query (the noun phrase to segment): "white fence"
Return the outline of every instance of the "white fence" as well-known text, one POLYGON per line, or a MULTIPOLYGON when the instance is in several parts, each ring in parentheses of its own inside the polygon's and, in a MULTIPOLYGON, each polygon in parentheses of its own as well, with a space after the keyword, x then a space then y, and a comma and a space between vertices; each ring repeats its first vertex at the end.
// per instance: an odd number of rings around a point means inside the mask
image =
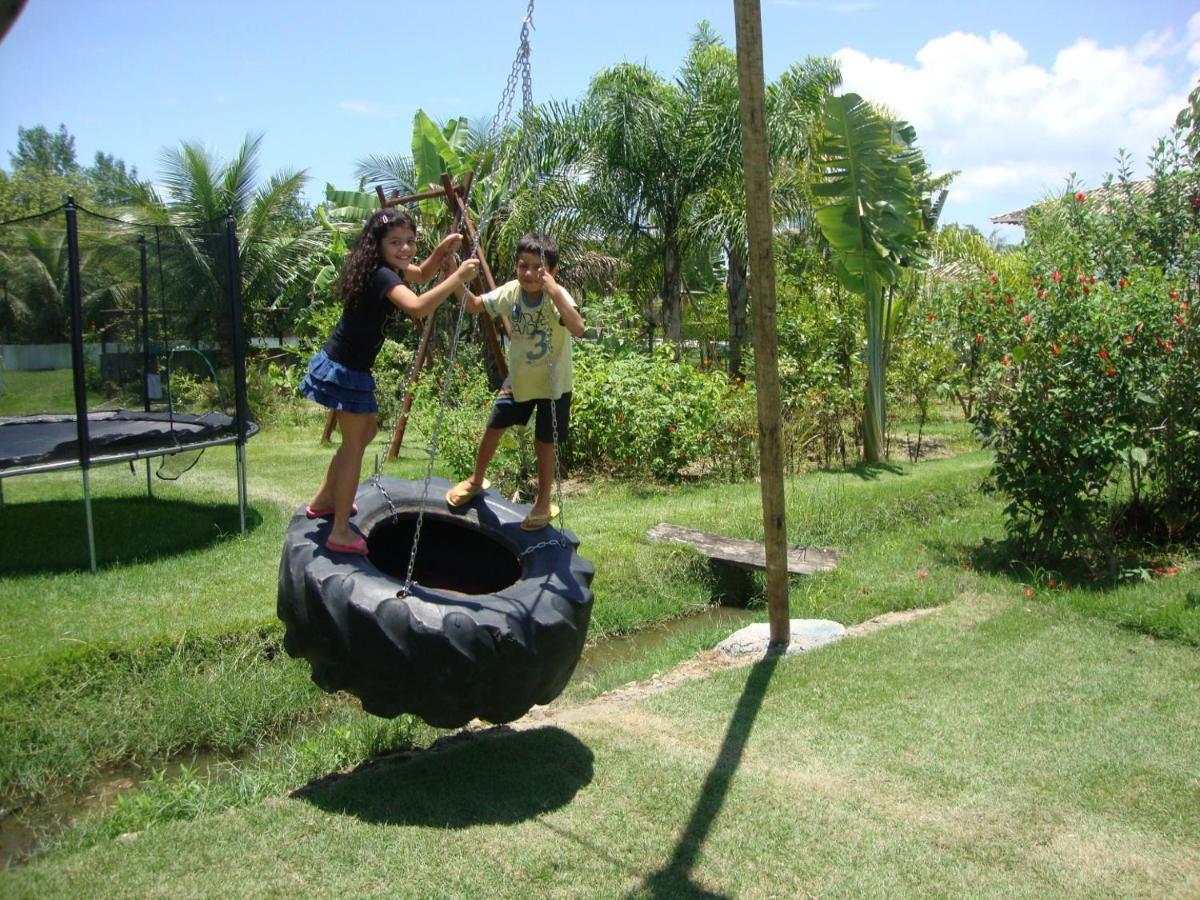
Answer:
MULTIPOLYGON (((72 368, 71 345, 66 343, 59 344, 0 344, 0 358, 4 371, 39 371, 72 368)), ((97 344, 87 344, 84 348, 85 356, 90 363, 98 366, 102 348, 97 344)))

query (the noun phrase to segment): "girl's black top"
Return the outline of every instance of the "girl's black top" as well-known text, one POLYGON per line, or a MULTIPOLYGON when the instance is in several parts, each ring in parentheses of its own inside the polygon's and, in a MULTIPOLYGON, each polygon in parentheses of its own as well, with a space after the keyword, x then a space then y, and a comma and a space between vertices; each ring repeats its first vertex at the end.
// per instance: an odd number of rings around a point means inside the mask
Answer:
POLYGON ((354 302, 345 308, 340 319, 324 346, 325 353, 333 360, 349 368, 364 371, 370 370, 383 344, 386 330, 398 310, 385 295, 396 285, 403 284, 403 279, 391 268, 381 265, 376 271, 370 287, 355 297, 354 302))

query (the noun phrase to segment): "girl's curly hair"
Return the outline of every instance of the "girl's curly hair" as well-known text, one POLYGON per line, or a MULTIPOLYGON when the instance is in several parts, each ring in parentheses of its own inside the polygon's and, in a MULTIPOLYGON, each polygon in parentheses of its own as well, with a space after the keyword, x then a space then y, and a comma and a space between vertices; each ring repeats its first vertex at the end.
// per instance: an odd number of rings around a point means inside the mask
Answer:
POLYGON ((380 249, 384 236, 394 227, 407 226, 417 233, 417 225, 411 214, 401 208, 377 209, 365 223, 341 271, 337 289, 337 293, 345 307, 351 307, 361 295, 370 288, 375 273, 379 266, 384 264, 380 249))

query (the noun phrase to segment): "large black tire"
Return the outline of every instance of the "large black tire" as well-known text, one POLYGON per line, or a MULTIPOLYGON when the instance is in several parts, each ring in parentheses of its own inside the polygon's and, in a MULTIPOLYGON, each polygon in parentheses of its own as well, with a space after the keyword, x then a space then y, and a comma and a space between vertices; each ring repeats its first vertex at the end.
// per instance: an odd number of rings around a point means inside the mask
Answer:
POLYGON ((433 478, 423 503, 424 483, 382 478, 385 493, 369 482, 359 487, 354 524, 367 539, 370 557, 328 552, 323 546, 330 524, 298 511, 289 525, 279 572, 278 614, 286 627, 284 647, 291 656, 309 659, 314 682, 326 691, 346 690, 359 698, 365 711, 387 718, 411 712, 436 727, 455 728, 477 718, 499 723, 511 721, 557 696, 569 681, 585 642, 592 603, 593 566, 575 553, 579 540, 570 532, 550 528, 528 533, 519 527, 527 511, 488 491, 459 509, 449 510, 444 497, 451 483, 433 478), (399 598, 411 545, 411 529, 423 504, 425 514, 417 561, 426 560, 427 584, 461 581, 497 585, 489 594, 422 586, 422 565, 408 597, 399 598), (400 532, 409 527, 407 545, 400 532))

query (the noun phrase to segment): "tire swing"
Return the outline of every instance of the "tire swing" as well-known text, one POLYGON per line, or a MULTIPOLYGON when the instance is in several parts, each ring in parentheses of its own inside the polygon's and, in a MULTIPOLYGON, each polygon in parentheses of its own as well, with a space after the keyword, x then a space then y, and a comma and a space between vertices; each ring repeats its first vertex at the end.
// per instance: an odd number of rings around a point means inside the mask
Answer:
POLYGON ((370 548, 367 557, 331 553, 322 546, 329 524, 298 512, 289 526, 279 571, 278 613, 286 627, 284 646, 289 655, 310 660, 313 682, 326 691, 346 690, 360 698, 364 711, 388 718, 409 712, 440 728, 460 727, 475 718, 501 723, 519 718, 535 704, 545 704, 558 695, 569 681, 585 642, 593 597, 590 587, 594 567, 577 555, 578 540, 570 531, 526 532, 519 526, 526 511, 488 490, 467 506, 450 511, 443 498, 451 483, 433 478, 433 492, 420 482, 380 478, 358 490, 356 523, 370 548), (409 553, 423 524, 422 552, 411 574, 417 577, 405 592, 405 568, 416 556, 409 553))
MULTIPOLYGON (((577 556, 578 538, 566 528, 562 512, 557 423, 552 410, 559 505, 559 524, 533 533, 520 528, 526 510, 487 490, 465 505, 451 510, 443 501, 451 483, 431 477, 466 304, 461 303, 442 379, 440 410, 431 435, 427 469, 423 483, 376 476, 357 491, 355 524, 368 542, 367 557, 333 553, 323 547, 329 524, 298 511, 289 525, 280 565, 277 612, 285 627, 284 649, 292 656, 310 660, 313 682, 326 691, 346 690, 360 698, 364 711, 387 718, 411 712, 435 727, 455 728, 477 718, 501 724, 521 717, 534 705, 551 702, 568 683, 585 643, 592 604, 593 565, 577 556)), ((534 6, 530 0, 516 62, 492 126, 493 133, 521 72, 526 113, 532 104, 528 37, 534 6)), ((406 394, 418 368, 414 364, 404 388, 406 394)), ((481 223, 469 248, 475 254, 481 223)))

